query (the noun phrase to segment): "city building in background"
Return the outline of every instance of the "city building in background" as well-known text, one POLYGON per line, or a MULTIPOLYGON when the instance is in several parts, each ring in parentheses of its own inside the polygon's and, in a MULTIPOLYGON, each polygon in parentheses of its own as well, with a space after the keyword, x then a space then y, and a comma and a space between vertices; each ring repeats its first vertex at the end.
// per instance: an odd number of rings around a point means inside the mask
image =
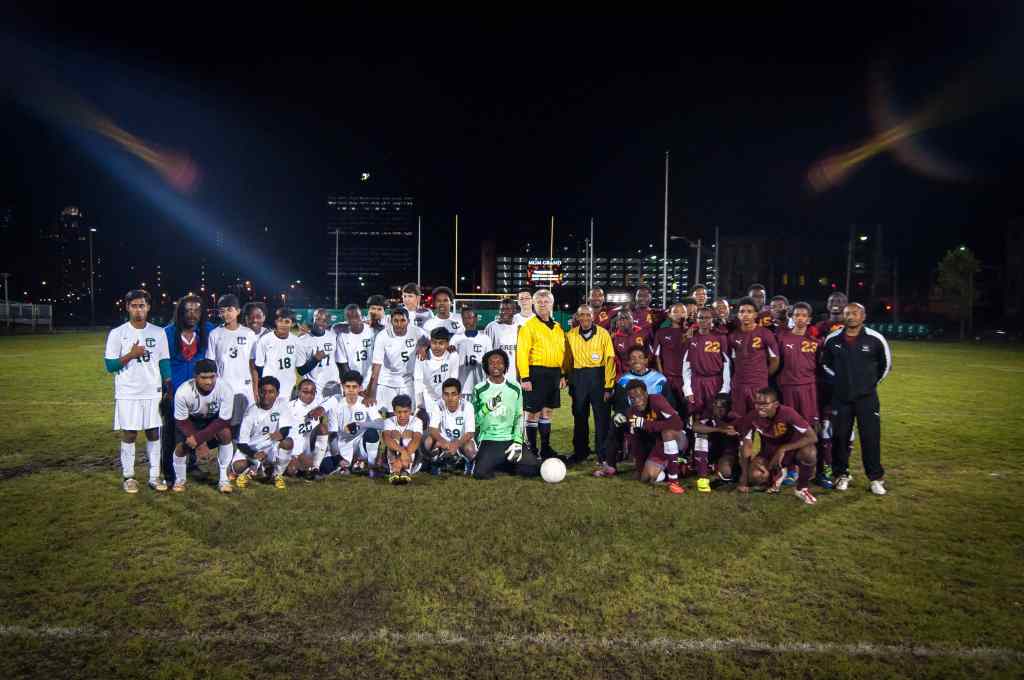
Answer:
POLYGON ((68 206, 62 209, 56 221, 41 232, 42 246, 41 265, 38 269, 39 280, 37 285, 33 285, 35 302, 54 304, 54 313, 60 323, 87 323, 91 321, 90 298, 90 285, 96 286, 95 294, 99 296, 103 287, 102 260, 95 256, 92 239, 96 231, 95 225, 87 221, 85 212, 77 206, 68 206), (94 260, 90 268, 90 256, 94 260))
POLYGON ((414 199, 408 195, 379 196, 350 194, 328 196, 327 201, 327 218, 326 267, 329 291, 337 290, 341 300, 361 299, 372 293, 379 293, 414 278, 416 269, 417 223, 414 199))

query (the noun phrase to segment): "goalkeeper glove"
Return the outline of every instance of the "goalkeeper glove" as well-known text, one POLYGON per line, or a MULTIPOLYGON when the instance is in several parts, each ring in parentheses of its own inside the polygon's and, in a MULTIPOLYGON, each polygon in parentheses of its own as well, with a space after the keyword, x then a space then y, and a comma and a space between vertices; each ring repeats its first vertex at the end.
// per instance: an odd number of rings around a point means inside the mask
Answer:
POLYGON ((522 445, 517 443, 512 443, 505 451, 506 459, 511 463, 518 463, 522 457, 522 445))

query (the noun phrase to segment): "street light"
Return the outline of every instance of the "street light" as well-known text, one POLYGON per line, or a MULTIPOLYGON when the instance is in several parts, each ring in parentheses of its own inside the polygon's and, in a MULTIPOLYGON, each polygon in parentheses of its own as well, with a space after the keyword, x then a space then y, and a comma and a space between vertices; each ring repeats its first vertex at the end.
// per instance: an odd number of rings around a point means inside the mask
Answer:
POLYGON ((702 238, 698 238, 695 242, 683 236, 671 235, 669 240, 683 240, 691 247, 696 248, 696 262, 695 285, 700 283, 701 269, 701 260, 702 238))

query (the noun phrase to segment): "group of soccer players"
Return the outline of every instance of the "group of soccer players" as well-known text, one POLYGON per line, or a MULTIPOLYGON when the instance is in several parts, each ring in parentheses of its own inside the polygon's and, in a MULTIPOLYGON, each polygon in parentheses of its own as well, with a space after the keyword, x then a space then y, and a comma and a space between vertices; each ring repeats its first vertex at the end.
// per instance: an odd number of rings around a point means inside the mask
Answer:
MULTIPOLYGON (((149 293, 134 289, 123 298, 129 321, 109 332, 105 354, 106 369, 115 376, 114 430, 120 431, 123 490, 136 494, 135 456, 137 433, 145 432, 151 489, 179 492, 216 459, 218 489, 225 494, 262 480, 284 490, 290 477, 314 478, 363 472, 405 485, 420 471, 467 474, 486 480, 499 471, 535 477, 543 460, 556 456, 573 465, 597 453, 596 477, 612 477, 625 456, 634 459, 638 478, 683 494, 681 478, 693 472, 699 493, 724 484, 776 493, 789 484, 806 504, 816 503, 809 484, 846 490, 852 417, 866 433, 860 406, 849 412, 849 426, 836 427, 838 466, 833 480, 832 379, 862 359, 852 354, 837 364, 824 349, 827 339, 863 330, 863 308, 835 292, 828 300, 828 319, 812 325, 812 308, 777 295, 767 305, 765 287, 754 285, 732 315, 728 299, 710 301, 703 285, 666 311, 651 308, 651 289, 641 286, 630 304, 609 305, 598 287, 578 309, 568 333, 554 320, 551 291, 524 291, 502 302, 496 319, 482 329, 471 303, 455 312, 453 291, 442 286, 433 291, 433 309, 423 308, 417 283, 402 287, 402 303, 388 310, 384 296, 370 296, 365 319, 360 305, 347 305, 342 323, 332 323, 327 310, 317 309, 310 325, 297 328, 295 313, 284 307, 276 309, 269 329, 267 307, 224 294, 217 303, 222 326, 207 326, 199 297, 179 299, 174 324, 162 329, 148 322, 149 293), (573 454, 562 457, 550 447, 551 416, 566 385, 573 399, 573 454), (594 451, 589 447, 589 412, 595 415, 594 451)), ((883 339, 863 352, 885 359, 874 386, 889 370, 891 355, 883 339)), ((885 493, 878 461, 868 472, 873 493, 885 493)))

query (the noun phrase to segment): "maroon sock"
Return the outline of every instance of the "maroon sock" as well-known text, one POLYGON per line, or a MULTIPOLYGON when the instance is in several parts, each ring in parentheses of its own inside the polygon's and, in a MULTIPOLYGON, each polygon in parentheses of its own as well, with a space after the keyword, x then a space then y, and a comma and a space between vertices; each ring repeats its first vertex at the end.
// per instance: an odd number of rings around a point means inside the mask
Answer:
POLYGON ((709 468, 707 452, 694 450, 693 460, 699 477, 704 477, 708 476, 708 468, 709 468))
POLYGON ((797 490, 809 487, 809 483, 815 472, 815 465, 806 465, 800 464, 798 467, 797 490))

